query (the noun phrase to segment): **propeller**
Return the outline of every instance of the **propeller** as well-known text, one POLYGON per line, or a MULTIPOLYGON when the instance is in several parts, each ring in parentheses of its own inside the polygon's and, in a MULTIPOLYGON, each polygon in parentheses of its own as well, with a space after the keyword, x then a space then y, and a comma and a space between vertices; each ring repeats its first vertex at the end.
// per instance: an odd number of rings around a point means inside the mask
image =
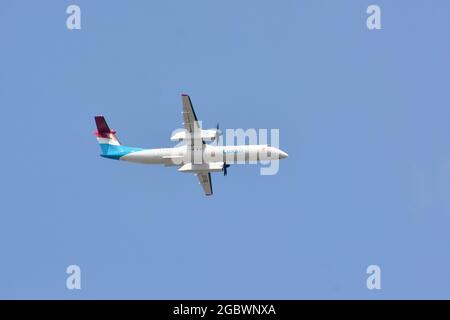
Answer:
POLYGON ((215 139, 216 141, 216 145, 218 145, 218 140, 220 135, 219 124, 217 121, 216 130, 216 135, 215 139))
POLYGON ((224 175, 225 177, 227 174, 227 168, 231 166, 230 164, 226 164, 226 163, 225 161, 223 169, 224 175))

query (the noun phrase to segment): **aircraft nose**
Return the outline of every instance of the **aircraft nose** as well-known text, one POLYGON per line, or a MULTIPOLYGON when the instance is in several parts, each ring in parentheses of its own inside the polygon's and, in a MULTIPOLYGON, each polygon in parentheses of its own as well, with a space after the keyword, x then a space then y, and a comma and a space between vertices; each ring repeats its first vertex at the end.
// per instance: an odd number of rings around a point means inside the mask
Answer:
POLYGON ((282 159, 289 157, 287 156, 289 155, 285 152, 281 150, 279 152, 279 158, 282 159))

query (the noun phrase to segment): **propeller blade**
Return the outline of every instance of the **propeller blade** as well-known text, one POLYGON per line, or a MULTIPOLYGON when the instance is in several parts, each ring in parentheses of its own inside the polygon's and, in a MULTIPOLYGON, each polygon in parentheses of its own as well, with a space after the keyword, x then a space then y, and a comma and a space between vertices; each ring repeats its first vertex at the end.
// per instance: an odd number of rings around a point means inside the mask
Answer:
POLYGON ((219 133, 220 132, 219 129, 219 124, 217 121, 216 130, 217 130, 216 132, 216 136, 215 141, 217 146, 218 145, 219 133))
POLYGON ((225 177, 227 174, 227 168, 231 166, 230 165, 225 163, 224 166, 224 170, 223 168, 224 174, 225 177))

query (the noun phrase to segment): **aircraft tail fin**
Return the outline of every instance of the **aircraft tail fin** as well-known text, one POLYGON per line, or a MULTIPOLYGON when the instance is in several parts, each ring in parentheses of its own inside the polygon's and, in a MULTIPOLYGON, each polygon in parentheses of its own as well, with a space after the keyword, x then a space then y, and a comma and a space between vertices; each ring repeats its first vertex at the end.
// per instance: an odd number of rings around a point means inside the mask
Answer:
POLYGON ((101 149, 102 154, 107 154, 111 146, 120 146, 121 144, 118 139, 116 135, 116 130, 110 129, 104 117, 100 115, 95 117, 96 127, 97 125, 97 130, 95 133, 96 137, 101 149))
POLYGON ((101 156, 106 158, 119 160, 124 156, 130 153, 145 150, 141 148, 130 147, 121 145, 116 135, 116 130, 110 129, 104 117, 102 116, 96 116, 95 119, 97 130, 95 133, 96 137, 101 149, 101 156))

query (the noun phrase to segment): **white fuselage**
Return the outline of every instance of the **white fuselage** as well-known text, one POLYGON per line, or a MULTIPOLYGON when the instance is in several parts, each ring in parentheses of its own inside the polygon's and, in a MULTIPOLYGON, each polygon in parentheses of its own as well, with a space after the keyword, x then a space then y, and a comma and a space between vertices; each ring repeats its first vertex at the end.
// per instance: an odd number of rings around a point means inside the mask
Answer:
POLYGON ((122 160, 133 162, 148 164, 160 164, 176 166, 181 166, 188 163, 201 164, 219 163, 236 164, 241 164, 250 163, 258 161, 271 160, 278 160, 287 157, 286 153, 277 148, 265 145, 251 145, 229 146, 217 146, 205 144, 197 146, 191 146, 185 145, 177 147, 169 148, 147 149, 130 153, 120 158, 122 160))

